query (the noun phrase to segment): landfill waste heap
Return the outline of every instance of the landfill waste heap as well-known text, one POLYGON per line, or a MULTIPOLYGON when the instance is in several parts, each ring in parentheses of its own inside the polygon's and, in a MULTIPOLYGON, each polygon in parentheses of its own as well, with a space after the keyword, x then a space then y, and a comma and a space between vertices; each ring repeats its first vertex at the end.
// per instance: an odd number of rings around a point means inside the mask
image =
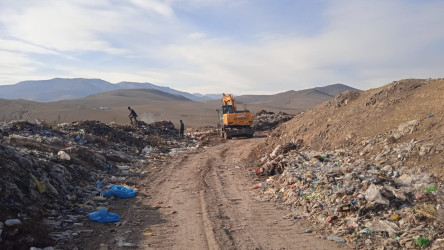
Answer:
POLYGON ((53 246, 60 249, 67 242, 90 231, 81 227, 86 215, 96 210, 104 199, 101 195, 104 187, 110 187, 117 184, 129 187, 134 183, 133 179, 145 176, 144 167, 153 164, 156 160, 168 157, 186 150, 193 150, 211 143, 211 133, 199 133, 198 137, 188 136, 179 140, 178 131, 171 122, 162 121, 149 124, 140 121, 137 129, 126 125, 106 124, 96 121, 87 121, 59 124, 57 128, 20 121, 0 124, 0 202, 0 249, 29 249, 33 247, 43 248, 53 246), (133 167, 139 167, 139 171, 128 171, 133 167))
POLYGON ((253 127, 254 131, 270 131, 278 126, 278 125, 291 119, 295 116, 294 115, 285 113, 286 112, 273 113, 275 112, 269 112, 265 110, 261 110, 253 115, 253 127))
POLYGON ((275 202, 286 205, 290 211, 285 216, 291 220, 298 220, 306 226, 301 232, 317 235, 333 241, 344 243, 355 249, 413 249, 417 248, 444 249, 444 173, 443 169, 444 135, 444 79, 434 80, 409 79, 394 82, 383 87, 362 92, 346 92, 312 109, 297 115, 291 120, 277 127, 252 155, 255 162, 253 170, 258 182, 253 186, 261 200, 275 202))

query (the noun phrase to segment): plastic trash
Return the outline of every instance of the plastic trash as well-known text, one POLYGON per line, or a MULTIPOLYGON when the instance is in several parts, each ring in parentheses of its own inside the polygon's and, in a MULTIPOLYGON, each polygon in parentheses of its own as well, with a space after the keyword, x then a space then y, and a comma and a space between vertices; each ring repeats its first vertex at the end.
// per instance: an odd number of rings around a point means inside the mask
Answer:
POLYGON ((437 190, 437 188, 433 186, 426 188, 426 191, 431 193, 432 192, 436 192, 437 190))
POLYGON ((371 184, 365 192, 365 198, 368 202, 373 203, 384 205, 389 205, 389 201, 383 197, 377 187, 373 184, 371 184))
POLYGON ((418 247, 422 247, 427 245, 430 241, 428 238, 417 237, 419 238, 415 239, 415 243, 418 247))
POLYGON ((46 182, 42 182, 38 180, 35 176, 31 174, 31 176, 35 182, 36 183, 36 187, 39 192, 42 193, 46 192, 46 182))
POLYGON ((425 198, 425 195, 421 193, 417 194, 415 196, 416 201, 417 200, 421 200, 425 198))
POLYGON ((95 186, 94 184, 95 188, 99 188, 102 187, 103 183, 101 181, 97 181, 99 182, 96 182, 95 186))
POLYGON ((129 198, 134 197, 136 193, 133 189, 124 187, 119 185, 115 185, 109 190, 104 192, 103 194, 106 196, 115 196, 121 198, 129 198))
POLYGON ((400 219, 400 215, 398 214, 394 214, 390 216, 390 219, 393 221, 398 221, 400 219))
POLYGON ((95 212, 89 213, 88 215, 90 219, 90 220, 100 222, 116 222, 120 221, 120 216, 115 213, 108 213, 106 209, 104 208, 100 210, 95 212))
POLYGON ((129 170, 130 168, 130 166, 129 166, 123 165, 125 166, 118 166, 116 167, 120 170, 129 170))
POLYGON ((21 224, 21 221, 18 219, 9 219, 7 220, 6 220, 4 224, 7 226, 10 226, 17 225, 21 224))
POLYGON ((415 205, 414 209, 413 209, 415 213, 419 214, 428 218, 436 219, 438 215, 438 212, 436 206, 426 203, 421 203, 423 204, 419 204, 415 205))
POLYGON ((148 228, 146 228, 143 233, 144 235, 148 236, 152 236, 153 234, 153 232, 148 228))
POLYGON ((345 243, 346 241, 344 238, 332 235, 331 235, 327 237, 328 240, 340 242, 345 243))
POLYGON ((137 248, 137 245, 133 243, 128 242, 124 242, 120 241, 116 244, 120 247, 126 247, 133 248, 137 248))
POLYGON ((57 155, 58 155, 60 159, 70 161, 71 157, 65 152, 63 151, 59 151, 57 155))

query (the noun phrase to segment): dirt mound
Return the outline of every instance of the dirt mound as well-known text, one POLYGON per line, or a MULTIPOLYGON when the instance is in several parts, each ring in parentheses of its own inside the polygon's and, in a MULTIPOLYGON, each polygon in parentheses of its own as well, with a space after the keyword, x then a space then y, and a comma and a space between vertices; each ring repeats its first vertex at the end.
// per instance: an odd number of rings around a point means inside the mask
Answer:
POLYGON ((410 248, 428 246, 439 250, 444 229, 444 183, 442 183, 444 176, 442 154, 444 150, 444 109, 444 80, 421 80, 409 79, 391 83, 383 87, 363 92, 347 92, 306 112, 299 114, 293 119, 281 125, 270 134, 265 143, 257 148, 255 171, 256 175, 276 175, 256 184, 253 188, 258 189, 265 200, 271 200, 288 205, 296 218, 306 218, 310 229, 333 240, 350 244, 353 248, 366 249, 385 246, 396 248, 410 248))
POLYGON ((304 140, 304 149, 319 150, 331 150, 345 148, 350 148, 353 154, 359 155, 376 164, 389 164, 420 167, 429 170, 442 178, 444 174, 441 170, 444 165, 440 152, 444 151, 444 112, 442 108, 444 104, 444 80, 423 80, 409 79, 394 82, 383 87, 362 92, 347 92, 306 112, 296 115, 294 119, 281 126, 272 133, 267 141, 263 151, 272 151, 277 145, 304 140))

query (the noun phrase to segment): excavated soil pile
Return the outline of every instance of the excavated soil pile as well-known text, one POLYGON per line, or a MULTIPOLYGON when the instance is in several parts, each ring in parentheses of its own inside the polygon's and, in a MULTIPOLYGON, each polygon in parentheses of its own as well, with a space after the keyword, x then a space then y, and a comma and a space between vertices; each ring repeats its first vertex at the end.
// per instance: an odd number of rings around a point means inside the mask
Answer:
POLYGON ((444 245, 444 186, 442 181, 444 176, 444 161, 442 155, 444 148, 444 80, 422 80, 410 79, 391 83, 383 87, 362 92, 346 92, 310 110, 295 116, 295 118, 280 126, 270 134, 266 142, 257 149, 255 175, 272 176, 254 186, 261 194, 263 199, 283 203, 289 206, 295 219, 306 219, 308 233, 323 235, 331 240, 346 243, 355 248, 364 249, 386 248, 390 249, 424 247, 441 250, 444 245))
POLYGON ((54 246, 62 248, 64 243, 90 231, 82 228, 82 223, 88 213, 95 211, 103 200, 100 188, 109 187, 113 184, 132 186, 135 178, 144 174, 143 167, 177 152, 196 148, 200 141, 189 137, 179 139, 177 130, 171 122, 158 122, 151 124, 140 122, 138 128, 113 124, 106 124, 96 121, 84 121, 67 124, 61 124, 56 128, 24 122, 17 122, 6 124, 0 124, 2 135, 0 146, 0 249, 30 249, 30 247, 41 247, 54 246), (137 173, 130 170, 136 166, 142 170, 137 173))

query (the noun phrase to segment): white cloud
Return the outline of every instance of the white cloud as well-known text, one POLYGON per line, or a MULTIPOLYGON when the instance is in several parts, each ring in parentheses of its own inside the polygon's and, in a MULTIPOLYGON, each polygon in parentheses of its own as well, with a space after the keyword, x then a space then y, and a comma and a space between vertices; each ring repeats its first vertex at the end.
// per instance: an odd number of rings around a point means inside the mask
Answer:
POLYGON ((157 0, 129 0, 135 5, 143 8, 146 10, 151 10, 156 12, 157 13, 167 17, 172 17, 174 14, 174 12, 170 5, 165 3, 165 2, 157 0))
POLYGON ((26 7, 13 11, 6 11, 1 13, 0 20, 7 28, 8 35, 17 39, 46 48, 62 51, 100 51, 113 54, 118 54, 125 53, 126 49, 117 48, 101 37, 101 35, 112 33, 122 28, 120 24, 121 18, 116 10, 111 10, 91 8, 87 9, 83 7, 69 2, 51 1, 47 1, 37 6, 26 7))
POLYGON ((0 37, 0 49, 3 50, 9 51, 24 52, 28 53, 47 54, 57 54, 57 52, 53 51, 37 46, 19 41, 14 40, 2 39, 0 37))
POLYGON ((249 1, 247 0, 168 0, 164 1, 174 6, 182 6, 189 9, 196 9, 204 7, 212 6, 216 6, 221 7, 219 6, 227 7, 231 7, 236 6, 249 1))
POLYGON ((444 30, 440 28, 444 20, 439 10, 444 5, 408 6, 401 2, 392 2, 385 4, 366 2, 348 2, 338 1, 328 13, 330 25, 321 33, 313 37, 299 37, 270 34, 254 44, 246 44, 233 40, 216 41, 208 39, 198 44, 188 43, 177 44, 171 48, 177 56, 181 56, 182 60, 188 64, 189 69, 198 68, 199 77, 193 76, 194 84, 211 84, 219 89, 223 87, 235 89, 244 93, 255 89, 264 90, 279 87, 285 89, 298 89, 322 83, 332 83, 341 82, 362 88, 375 87, 400 78, 438 76, 437 67, 433 70, 424 70, 418 60, 433 59, 432 65, 441 65, 442 57, 431 58, 425 55, 429 45, 443 40, 444 30), (404 67, 395 67, 401 63, 404 67))
POLYGON ((188 38, 192 39, 196 39, 196 40, 200 39, 207 38, 207 35, 205 33, 199 32, 193 32, 195 33, 190 33, 188 36, 188 38))
POLYGON ((0 78, 3 84, 12 84, 24 80, 22 77, 25 76, 30 77, 27 79, 39 80, 48 79, 49 75, 44 74, 37 72, 38 66, 43 64, 39 63, 36 63, 25 55, 20 53, 5 51, 0 50, 0 78))
POLYGON ((201 23, 191 25, 185 20, 180 20, 179 9, 184 8, 191 14, 210 8, 221 8, 252 4, 271 4, 267 1, 195 0, 132 0, 125 2, 107 0, 49 1, 30 1, 26 4, 17 4, 14 0, 0 6, 0 44, 1 59, 0 84, 10 83, 13 76, 17 81, 36 78, 40 75, 51 75, 46 71, 49 67, 61 77, 77 77, 100 78, 111 82, 128 81, 150 82, 192 92, 204 92, 258 93, 299 89, 340 82, 359 88, 376 87, 394 80, 411 77, 439 77, 443 63, 444 49, 438 48, 444 39, 444 18, 441 12, 444 7, 443 2, 369 1, 328 1, 324 15, 325 26, 309 35, 285 30, 278 30, 245 35, 257 40, 241 40, 237 34, 228 32, 218 36, 218 30, 211 30, 204 19, 201 23), (45 61, 40 61, 39 55, 45 55, 45 61))

